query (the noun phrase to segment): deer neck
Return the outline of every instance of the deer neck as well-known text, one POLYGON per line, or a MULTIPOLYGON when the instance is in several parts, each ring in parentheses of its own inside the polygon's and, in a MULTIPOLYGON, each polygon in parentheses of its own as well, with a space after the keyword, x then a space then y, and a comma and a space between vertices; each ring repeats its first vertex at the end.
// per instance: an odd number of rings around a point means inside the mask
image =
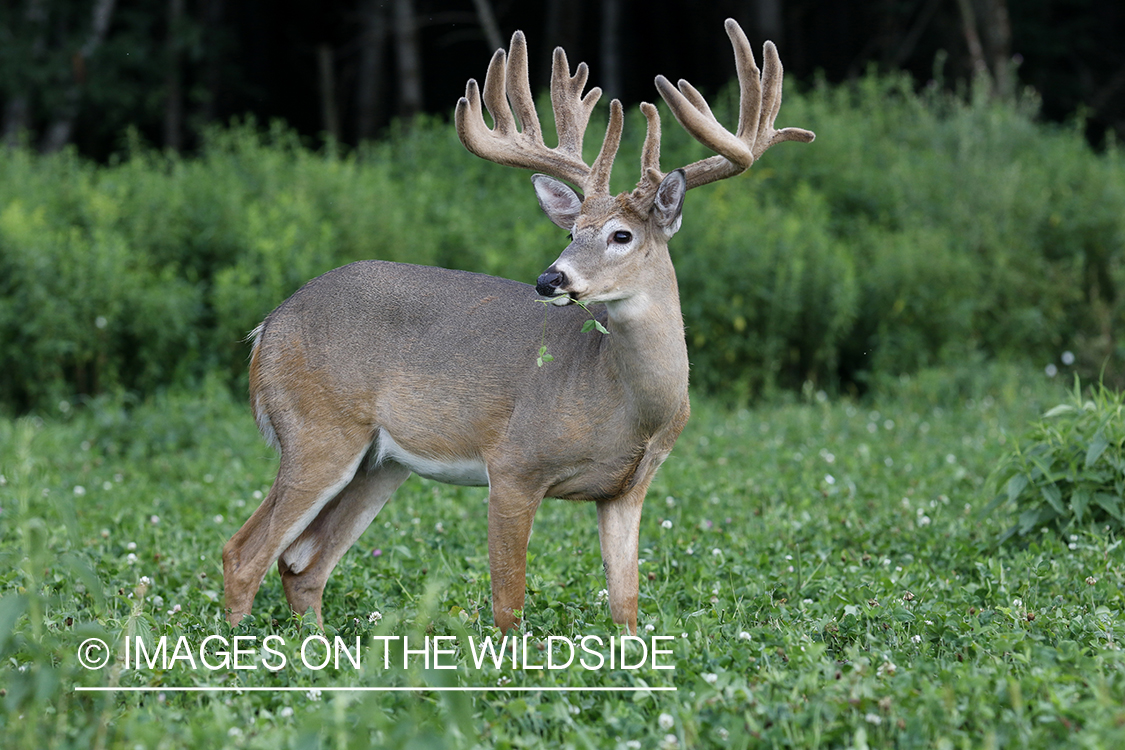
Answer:
POLYGON ((669 265, 666 282, 625 299, 607 303, 609 335, 604 350, 610 370, 619 376, 630 409, 642 431, 653 431, 665 425, 681 408, 687 396, 688 374, 688 361, 682 316, 675 276, 669 265))

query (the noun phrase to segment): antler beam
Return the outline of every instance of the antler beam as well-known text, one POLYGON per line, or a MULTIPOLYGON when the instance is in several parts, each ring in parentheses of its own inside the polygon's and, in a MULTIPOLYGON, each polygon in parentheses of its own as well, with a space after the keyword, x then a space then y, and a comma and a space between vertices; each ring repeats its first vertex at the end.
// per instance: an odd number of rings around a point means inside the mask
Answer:
POLYGON ((601 95, 601 88, 593 88, 583 96, 582 92, 588 77, 588 66, 581 62, 572 76, 565 52, 559 47, 554 52, 551 85, 551 97, 559 140, 557 148, 546 147, 529 83, 526 42, 522 32, 518 31, 512 37, 509 52, 499 49, 493 56, 486 75, 482 102, 494 121, 494 127, 490 129, 484 119, 481 106, 482 97, 475 79, 468 80, 465 96, 456 103, 455 120, 458 136, 468 150, 484 159, 505 165, 535 170, 571 182, 588 194, 608 193, 610 172, 621 138, 623 115, 620 101, 612 100, 609 124, 603 146, 592 167, 582 159, 582 143, 591 112, 601 95))
POLYGON ((732 19, 727 19, 725 27, 734 49, 740 89, 740 111, 737 132, 732 134, 718 122, 704 98, 690 83, 681 79, 676 88, 663 76, 656 76, 656 87, 676 118, 690 135, 717 154, 684 167, 688 189, 737 175, 746 170, 772 145, 785 141, 812 142, 816 136, 813 132, 799 128, 774 129, 774 124, 781 105, 783 69, 773 42, 765 42, 763 57, 763 71, 759 71, 747 38, 738 24, 732 19))

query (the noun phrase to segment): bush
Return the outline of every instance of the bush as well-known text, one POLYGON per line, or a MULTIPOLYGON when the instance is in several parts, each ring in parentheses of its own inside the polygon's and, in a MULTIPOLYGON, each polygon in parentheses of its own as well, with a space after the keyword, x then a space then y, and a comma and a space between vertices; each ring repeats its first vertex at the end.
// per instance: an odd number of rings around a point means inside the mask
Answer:
POLYGON ((1100 383, 1088 397, 1084 397, 1077 376, 1071 400, 1053 408, 1019 440, 998 468, 995 480, 1000 491, 985 512, 1002 508, 1018 514, 1017 522, 1003 533, 1001 542, 1018 533, 1021 537, 1044 527, 1067 531, 1084 524, 1104 524, 1118 533, 1125 529, 1125 395, 1112 391, 1100 383))
MULTIPOLYGON (((1069 349, 1082 375, 1125 373, 1125 352, 1116 333, 1124 322, 1125 170, 1120 152, 1092 153, 1078 131, 1036 124, 1031 104, 1007 104, 984 97, 961 99, 929 89, 916 94, 907 78, 871 74, 852 84, 789 94, 779 123, 806 126, 819 133, 814 145, 780 145, 744 176, 703 188, 688 197, 683 231, 673 241, 696 386, 739 402, 776 388, 864 389, 901 373, 963 361, 972 356, 1048 363, 1069 349)), ((93 165, 69 153, 41 156, 17 149, 0 150, 0 405, 19 412, 63 399, 124 389, 145 394, 163 385, 195 383, 213 371, 235 386, 244 386, 248 333, 269 311, 311 277, 357 259, 378 258, 452 267, 532 281, 565 247, 565 236, 541 215, 526 175, 467 155, 448 123, 423 119, 355 152, 311 151, 284 127, 244 123, 208 132, 199 155, 190 159, 155 152, 132 141, 127 152, 107 165, 93 165)), ((630 113, 613 189, 630 188, 644 131, 643 117, 630 113)), ((665 114, 664 167, 669 169, 708 155, 665 114)), ((735 88, 712 96, 720 121, 736 121, 735 88)), ((591 136, 586 143, 591 159, 601 140, 591 136)))

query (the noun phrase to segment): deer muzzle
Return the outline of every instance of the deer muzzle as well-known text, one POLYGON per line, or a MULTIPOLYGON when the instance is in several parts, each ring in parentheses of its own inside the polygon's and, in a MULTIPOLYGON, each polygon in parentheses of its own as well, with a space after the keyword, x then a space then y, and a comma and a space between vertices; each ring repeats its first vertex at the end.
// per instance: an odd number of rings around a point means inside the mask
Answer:
POLYGON ((565 305, 573 301, 565 288, 569 282, 566 274, 552 267, 538 277, 536 287, 537 293, 544 297, 549 298, 555 305, 565 305))

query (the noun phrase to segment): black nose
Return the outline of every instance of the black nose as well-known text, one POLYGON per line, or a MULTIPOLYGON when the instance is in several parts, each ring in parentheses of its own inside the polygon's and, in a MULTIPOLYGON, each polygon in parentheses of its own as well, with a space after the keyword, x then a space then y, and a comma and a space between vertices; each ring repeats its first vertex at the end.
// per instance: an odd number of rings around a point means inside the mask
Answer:
POLYGON ((565 274, 553 269, 549 269, 538 277, 536 288, 537 293, 545 297, 552 297, 558 295, 562 287, 566 285, 567 281, 565 274))

